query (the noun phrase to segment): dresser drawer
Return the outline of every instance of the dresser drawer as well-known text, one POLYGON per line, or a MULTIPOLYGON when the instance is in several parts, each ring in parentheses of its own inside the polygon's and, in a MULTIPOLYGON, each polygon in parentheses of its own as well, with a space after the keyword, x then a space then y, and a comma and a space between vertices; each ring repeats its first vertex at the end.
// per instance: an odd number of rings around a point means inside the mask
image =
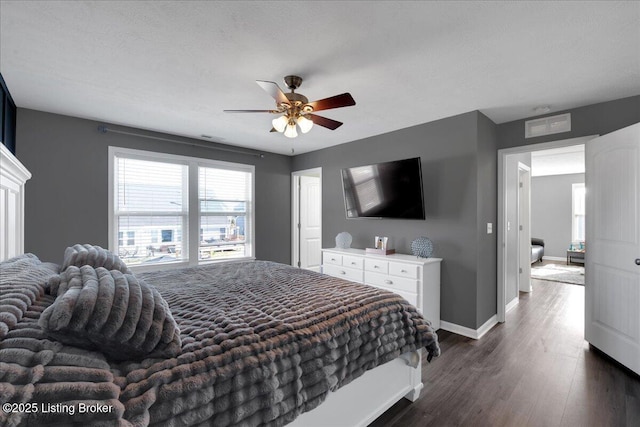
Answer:
POLYGON ((387 261, 369 258, 365 258, 365 270, 384 274, 388 274, 389 262, 387 261))
POLYGON ((342 265, 342 260, 343 256, 338 254, 332 253, 323 253, 323 265, 329 264, 336 265, 342 265))
POLYGON ((404 277, 409 278, 418 279, 419 275, 419 266, 415 265, 390 262, 389 265, 389 274, 396 276, 404 277))
POLYGON ((361 257, 345 255, 342 258, 342 265, 346 267, 353 268, 361 270, 363 269, 364 259, 361 257))
POLYGON ((422 312, 421 308, 418 303, 418 297, 416 293, 408 292, 396 289, 388 288, 380 286, 375 286, 381 289, 389 291, 401 296, 402 297, 406 300, 412 305, 419 309, 422 312))
POLYGON ((400 290, 408 292, 417 293, 418 287, 418 281, 413 279, 396 277, 376 273, 368 271, 365 271, 365 283, 368 284, 393 290, 394 289, 400 290))
POLYGON ((352 281, 362 283, 363 281, 363 271, 360 269, 355 269, 327 264, 328 265, 323 265, 323 273, 336 277, 341 278, 352 281))

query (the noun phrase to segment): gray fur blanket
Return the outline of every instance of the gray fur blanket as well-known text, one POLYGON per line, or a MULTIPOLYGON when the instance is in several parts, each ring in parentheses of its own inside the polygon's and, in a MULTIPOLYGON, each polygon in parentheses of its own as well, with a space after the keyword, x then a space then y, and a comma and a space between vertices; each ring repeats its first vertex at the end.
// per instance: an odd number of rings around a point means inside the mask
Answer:
MULTIPOLYGON (((137 426, 152 425, 284 425, 322 402, 330 390, 336 390, 371 369, 408 351, 426 347, 430 357, 439 355, 437 337, 430 325, 414 308, 397 295, 371 287, 275 263, 257 261, 220 264, 136 275, 155 288, 166 301, 180 330, 182 347, 177 357, 118 362, 100 353, 69 346, 48 338, 38 324, 39 317, 53 302, 53 297, 44 293, 46 277, 58 273, 53 269, 27 281, 34 289, 20 319, 5 321, 7 331, 0 341, 0 402, 35 404, 26 412, 0 413, 0 424, 13 425, 133 425, 137 426), (57 404, 54 411, 44 412, 48 404, 57 404), (80 408, 94 408, 93 412, 80 412, 80 408)), ((17 287, 28 285, 13 279, 10 292, 17 287)), ((24 298, 10 297, 17 302, 4 305, 20 305, 24 298)), ((2 278, 0 290, 8 285, 2 278)))

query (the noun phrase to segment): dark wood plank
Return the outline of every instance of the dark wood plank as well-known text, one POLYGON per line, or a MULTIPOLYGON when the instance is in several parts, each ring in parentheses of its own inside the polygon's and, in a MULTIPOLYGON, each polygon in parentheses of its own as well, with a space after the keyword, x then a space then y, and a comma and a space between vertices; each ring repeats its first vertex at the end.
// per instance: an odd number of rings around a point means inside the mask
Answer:
POLYGON ((584 339, 584 287, 547 281, 533 280, 533 293, 520 293, 520 303, 507 316, 507 322, 496 326, 480 340, 474 340, 444 331, 438 331, 442 354, 430 364, 423 362, 423 380, 425 387, 419 400, 413 403, 404 400, 396 404, 372 423, 371 427, 452 426, 636 426, 640 420, 640 377, 589 345, 584 339))

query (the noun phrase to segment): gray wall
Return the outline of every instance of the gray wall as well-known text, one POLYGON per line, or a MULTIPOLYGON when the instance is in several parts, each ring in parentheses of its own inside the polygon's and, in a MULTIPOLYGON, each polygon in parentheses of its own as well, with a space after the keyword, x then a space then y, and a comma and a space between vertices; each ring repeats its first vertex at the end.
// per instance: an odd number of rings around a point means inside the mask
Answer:
POLYGON ((441 274, 441 319, 453 323, 475 329, 496 313, 496 257, 495 234, 486 236, 486 222, 496 223, 496 164, 495 125, 478 111, 464 114, 293 157, 293 170, 302 170, 322 166, 323 188, 323 247, 335 247, 335 235, 346 230, 353 235, 352 247, 369 248, 375 235, 391 236, 397 253, 410 253, 410 243, 419 236, 427 236, 434 242, 435 256, 443 258, 441 274), (341 168, 419 156, 422 160, 426 220, 346 219, 340 175, 341 168))
POLYGON ((573 174, 533 177, 531 187, 531 221, 532 237, 544 238, 545 244, 545 256, 566 257, 566 251, 572 240, 572 183, 585 183, 585 173, 573 174))
MULTIPOLYGON (((291 157, 267 153, 265 158, 112 133, 100 134, 97 129, 100 122, 18 108, 16 155, 34 176, 26 183, 25 252, 33 252, 45 261, 60 262, 65 248, 76 243, 90 243, 108 247, 108 146, 116 146, 255 165, 255 224, 256 258, 290 264, 290 209, 281 206, 290 206, 290 181, 291 157)), ((189 141, 185 138, 122 127, 118 129, 189 141)), ((199 145, 204 141, 191 140, 199 145)))
POLYGON ((477 246, 478 250, 477 271, 477 304, 476 327, 480 326, 493 316, 497 311, 496 303, 497 299, 497 198, 497 133, 496 126, 492 121, 482 114, 478 113, 478 136, 477 159, 478 170, 477 181, 477 246), (493 227, 493 234, 487 234, 487 222, 491 222, 493 227))
POLYGON ((569 110, 556 112, 502 124, 498 126, 498 149, 509 148, 560 140, 592 135, 603 135, 631 125, 640 122, 640 95, 592 105, 569 110), (524 134, 524 122, 533 118, 551 116, 567 112, 571 113, 571 131, 562 133, 525 139, 524 134))
POLYGON ((442 320, 476 329, 496 313, 496 234, 486 235, 486 222, 496 224, 496 149, 514 147, 595 134, 605 134, 640 121, 640 96, 572 109, 572 132, 528 139, 524 138, 524 120, 495 125, 479 112, 472 112, 290 158, 269 154, 265 159, 113 134, 98 134, 97 122, 18 108, 17 156, 35 175, 27 184, 25 250, 34 252, 46 260, 59 261, 66 246, 78 242, 90 242, 107 246, 107 146, 112 145, 252 164, 256 164, 256 254, 258 258, 290 263, 290 209, 281 209, 290 206, 290 172, 315 167, 323 167, 323 247, 333 247, 337 232, 348 231, 354 236, 353 247, 368 247, 374 235, 393 235, 395 249, 409 254, 411 241, 419 236, 428 236, 435 242, 437 256, 442 257, 442 320), (346 220, 339 173, 340 168, 417 156, 422 159, 427 220, 422 221, 378 220, 346 220))

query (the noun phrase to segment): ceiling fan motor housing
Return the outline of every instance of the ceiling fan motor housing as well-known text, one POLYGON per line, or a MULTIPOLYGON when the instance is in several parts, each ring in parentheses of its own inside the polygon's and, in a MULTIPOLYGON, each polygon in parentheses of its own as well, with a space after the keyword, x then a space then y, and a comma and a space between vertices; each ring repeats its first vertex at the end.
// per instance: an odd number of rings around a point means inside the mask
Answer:
POLYGON ((291 106, 301 106, 306 104, 309 102, 307 98, 304 95, 296 93, 290 92, 292 93, 285 93, 285 95, 290 102, 291 106))
POLYGON ((288 88, 293 91, 294 90, 301 86, 303 80, 301 77, 293 75, 289 75, 284 77, 284 81, 288 88))

